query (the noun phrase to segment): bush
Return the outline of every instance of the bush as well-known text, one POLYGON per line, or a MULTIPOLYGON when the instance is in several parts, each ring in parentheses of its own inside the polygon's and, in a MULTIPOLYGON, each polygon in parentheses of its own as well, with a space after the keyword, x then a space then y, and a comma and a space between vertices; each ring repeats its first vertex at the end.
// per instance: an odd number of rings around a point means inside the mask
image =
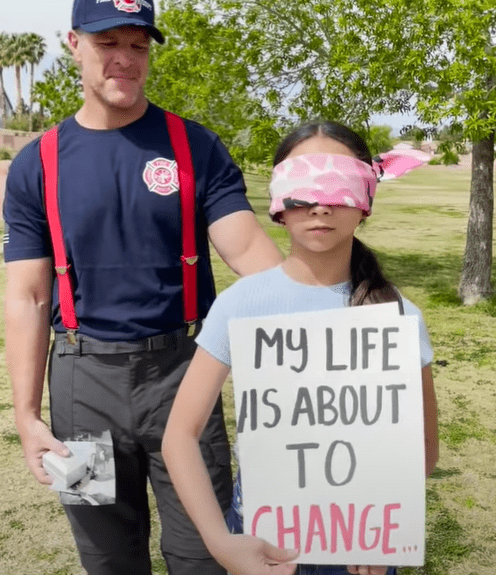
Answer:
POLYGON ((457 153, 463 155, 467 154, 468 152, 466 144, 466 138, 463 132, 463 129, 461 125, 457 123, 455 123, 449 126, 444 126, 439 133, 439 139, 442 143, 446 143, 456 150, 457 153))
POLYGON ((428 163, 430 165, 441 165, 442 163, 441 158, 437 157, 433 157, 428 163))
POLYGON ((447 140, 441 142, 437 148, 436 153, 441 154, 441 160, 444 165, 458 165, 460 160, 459 155, 463 147, 461 144, 451 141, 447 140))
POLYGON ((10 160, 14 157, 15 153, 11 150, 7 148, 0 148, 0 160, 10 160))
MULTIPOLYGON (((5 122, 5 129, 24 131, 25 132, 29 131, 29 114, 23 114, 19 117, 15 116, 5 122)), ((32 131, 37 132, 43 131, 44 128, 45 118, 38 113, 34 113, 32 120, 32 131)))
POLYGON ((442 163, 447 166, 450 165, 458 165, 460 160, 458 154, 453 150, 446 150, 443 154, 441 158, 442 163))

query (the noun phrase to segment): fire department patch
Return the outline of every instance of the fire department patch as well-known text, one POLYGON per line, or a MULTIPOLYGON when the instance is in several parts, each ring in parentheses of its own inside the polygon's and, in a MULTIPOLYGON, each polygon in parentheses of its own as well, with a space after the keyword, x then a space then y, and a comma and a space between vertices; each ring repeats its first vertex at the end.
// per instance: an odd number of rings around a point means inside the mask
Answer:
POLYGON ((142 0, 113 0, 115 6, 118 10, 130 13, 140 12, 142 5, 142 0))
POLYGON ((143 174, 143 178, 149 190, 160 195, 168 195, 179 191, 179 184, 177 164, 174 160, 170 160, 163 158, 158 158, 147 163, 143 174))

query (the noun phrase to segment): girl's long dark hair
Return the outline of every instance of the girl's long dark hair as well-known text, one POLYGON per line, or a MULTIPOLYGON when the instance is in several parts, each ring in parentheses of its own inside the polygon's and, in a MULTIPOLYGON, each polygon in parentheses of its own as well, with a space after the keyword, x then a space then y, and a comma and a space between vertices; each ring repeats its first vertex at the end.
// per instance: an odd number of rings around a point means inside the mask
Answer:
MULTIPOLYGON (((375 254, 360 240, 354 237, 352 246, 351 263, 351 284, 350 305, 355 306, 396 301, 400 302, 401 308, 401 297, 394 286, 384 275, 375 254)), ((331 138, 347 146, 355 155, 360 160, 372 165, 372 157, 367 145, 361 137, 349 128, 336 122, 326 121, 321 121, 302 125, 288 135, 281 143, 276 151, 273 164, 274 166, 282 162, 297 145, 306 140, 318 135, 331 138)))

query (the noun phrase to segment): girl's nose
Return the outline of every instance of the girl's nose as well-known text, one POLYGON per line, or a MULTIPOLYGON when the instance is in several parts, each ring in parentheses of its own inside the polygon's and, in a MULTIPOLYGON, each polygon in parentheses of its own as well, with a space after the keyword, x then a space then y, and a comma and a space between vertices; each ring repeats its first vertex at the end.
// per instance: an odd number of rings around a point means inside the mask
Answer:
POLYGON ((332 213, 332 206, 326 205, 319 205, 321 204, 313 206, 309 209, 310 214, 321 215, 327 215, 332 213))

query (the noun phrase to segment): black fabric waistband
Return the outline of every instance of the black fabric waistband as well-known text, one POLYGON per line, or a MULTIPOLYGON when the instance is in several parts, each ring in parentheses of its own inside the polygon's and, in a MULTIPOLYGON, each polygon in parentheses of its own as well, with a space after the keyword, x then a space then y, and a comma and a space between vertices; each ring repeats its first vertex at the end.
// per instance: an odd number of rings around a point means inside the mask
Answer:
POLYGON ((81 334, 76 334, 76 344, 69 343, 67 333, 55 333, 55 352, 60 355, 70 354, 74 355, 93 354, 99 355, 127 353, 134 353, 154 351, 164 349, 176 349, 179 341, 187 337, 195 337, 199 332, 201 325, 199 321, 192 335, 188 335, 189 327, 186 326, 170 333, 162 334, 139 340, 129 341, 107 341, 97 340, 81 334))

